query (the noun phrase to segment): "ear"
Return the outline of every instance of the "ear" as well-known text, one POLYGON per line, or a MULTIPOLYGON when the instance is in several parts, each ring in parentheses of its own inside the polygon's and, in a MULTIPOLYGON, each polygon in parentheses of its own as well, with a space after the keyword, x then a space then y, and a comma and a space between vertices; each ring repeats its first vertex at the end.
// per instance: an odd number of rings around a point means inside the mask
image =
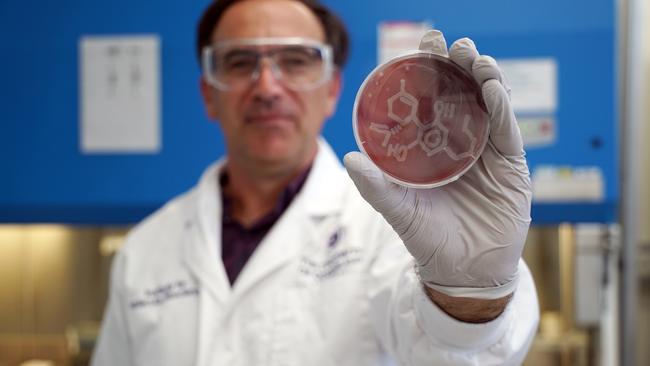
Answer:
POLYGON ((331 80, 329 81, 326 104, 326 112, 328 118, 332 116, 335 112, 342 88, 343 81, 342 74, 338 68, 333 73, 331 80))
POLYGON ((216 105, 216 94, 214 88, 206 82, 206 81, 202 76, 200 79, 200 90, 202 97, 206 114, 210 120, 214 120, 218 119, 218 109, 216 105))

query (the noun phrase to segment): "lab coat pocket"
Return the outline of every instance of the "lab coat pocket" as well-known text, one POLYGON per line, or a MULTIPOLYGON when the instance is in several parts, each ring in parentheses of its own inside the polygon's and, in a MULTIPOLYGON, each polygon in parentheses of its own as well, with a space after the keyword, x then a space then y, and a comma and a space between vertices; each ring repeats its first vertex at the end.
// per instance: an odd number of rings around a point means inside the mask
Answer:
POLYGON ((151 287, 133 291, 128 304, 128 308, 133 338, 144 346, 163 347, 169 346, 169 339, 166 335, 173 333, 177 335, 186 337, 193 333, 187 331, 192 327, 183 325, 193 323, 194 318, 193 314, 197 311, 198 287, 190 280, 171 280, 151 287))
POLYGON ((338 250, 327 248, 320 252, 314 251, 308 254, 311 263, 304 259, 299 261, 296 268, 298 273, 294 285, 278 295, 277 310, 277 323, 278 337, 284 337, 291 340, 287 347, 292 347, 299 365, 364 365, 364 361, 356 357, 362 354, 361 350, 366 350, 365 342, 373 339, 367 314, 368 306, 364 291, 364 274, 360 251, 342 247, 338 250))
POLYGON ((271 365, 335 365, 325 345, 321 319, 316 319, 313 310, 310 289, 298 286, 280 291, 276 294, 273 315, 273 333, 271 343, 271 365))
POLYGON ((148 342, 153 339, 159 324, 160 316, 161 316, 159 307, 148 303, 142 300, 142 298, 137 296, 132 296, 128 306, 128 319, 127 323, 130 328, 130 333, 135 343, 135 349, 138 349, 138 343, 148 342))

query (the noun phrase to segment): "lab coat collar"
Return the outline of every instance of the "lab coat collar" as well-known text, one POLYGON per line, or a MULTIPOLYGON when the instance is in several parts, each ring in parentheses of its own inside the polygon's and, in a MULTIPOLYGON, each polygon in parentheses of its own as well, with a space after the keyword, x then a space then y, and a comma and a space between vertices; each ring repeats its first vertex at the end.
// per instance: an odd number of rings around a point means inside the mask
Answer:
POLYGON ((207 168, 201 178, 196 190, 194 212, 190 213, 191 217, 186 227, 188 231, 187 238, 184 248, 184 259, 187 266, 198 279, 203 288, 207 289, 217 300, 223 303, 227 301, 231 288, 226 272, 221 259, 221 224, 222 206, 220 201, 221 189, 218 180, 219 172, 224 165, 225 159, 221 159, 207 168))
POLYGON ((340 196, 345 193, 345 182, 349 178, 335 153, 327 142, 322 137, 319 141, 319 150, 317 155, 311 172, 298 198, 305 201, 304 209, 307 214, 313 216, 333 214, 339 212, 342 208, 343 203, 340 196))

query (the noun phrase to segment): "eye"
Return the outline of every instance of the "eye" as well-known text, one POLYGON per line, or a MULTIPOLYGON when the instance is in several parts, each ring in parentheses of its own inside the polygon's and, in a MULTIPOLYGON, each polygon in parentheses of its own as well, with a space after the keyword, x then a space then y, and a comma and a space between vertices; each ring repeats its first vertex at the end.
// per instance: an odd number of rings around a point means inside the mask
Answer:
POLYGON ((243 69, 254 68, 256 63, 256 62, 254 58, 243 58, 240 57, 236 58, 230 59, 225 62, 223 66, 228 70, 235 70, 245 68, 243 69))
POLYGON ((304 68, 313 66, 321 61, 320 55, 318 51, 310 48, 302 47, 293 47, 284 49, 277 53, 276 55, 279 66, 285 69, 298 71, 304 68))
POLYGON ((226 53, 220 57, 218 57, 218 64, 217 68, 222 72, 227 73, 245 73, 252 72, 257 66, 259 56, 255 52, 240 50, 234 50, 226 53))

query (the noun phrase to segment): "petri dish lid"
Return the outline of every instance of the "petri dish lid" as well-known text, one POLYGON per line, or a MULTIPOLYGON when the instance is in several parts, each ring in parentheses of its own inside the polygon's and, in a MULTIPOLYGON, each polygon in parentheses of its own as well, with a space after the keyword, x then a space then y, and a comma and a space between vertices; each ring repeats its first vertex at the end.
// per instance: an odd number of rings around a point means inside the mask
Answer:
POLYGON ((489 117, 482 95, 481 88, 471 75, 448 58, 424 51, 416 51, 394 58, 375 68, 366 78, 357 92, 353 110, 353 127, 357 145, 390 180, 399 184, 416 188, 433 188, 455 181, 478 160, 487 142, 489 135, 489 117))

